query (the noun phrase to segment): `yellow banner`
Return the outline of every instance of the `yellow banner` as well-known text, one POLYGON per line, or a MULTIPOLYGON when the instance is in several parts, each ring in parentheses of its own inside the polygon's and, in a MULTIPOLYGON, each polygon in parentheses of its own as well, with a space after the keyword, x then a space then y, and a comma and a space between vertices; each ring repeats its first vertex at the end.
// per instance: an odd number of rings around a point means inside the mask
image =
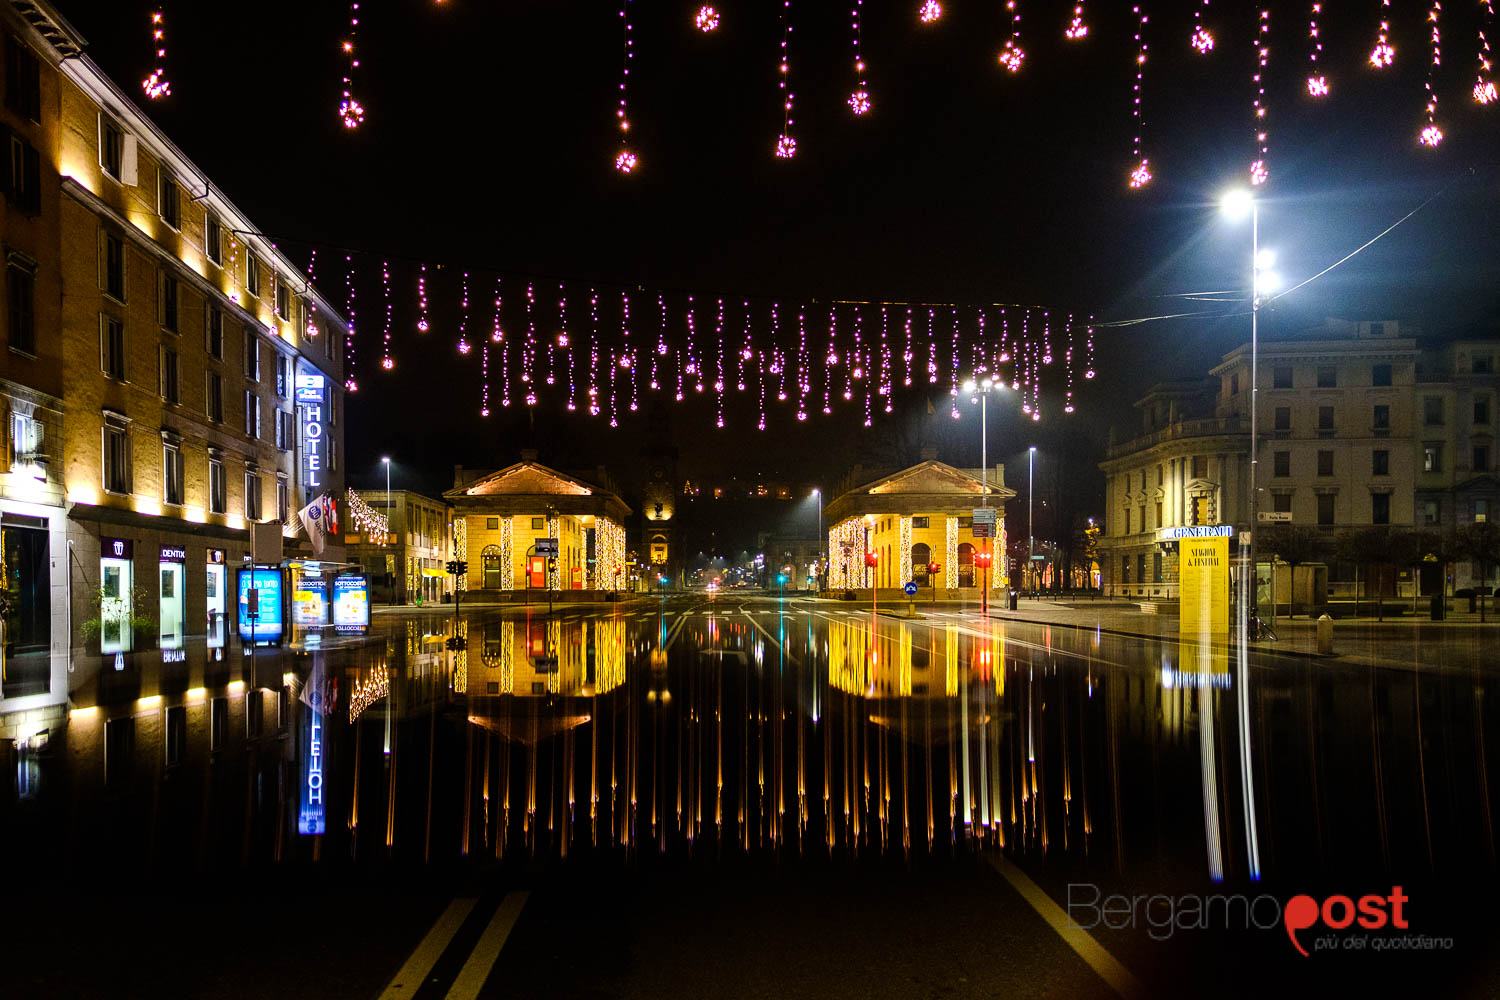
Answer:
POLYGON ((1202 538, 1183 538, 1179 540, 1178 567, 1180 591, 1180 635, 1184 638, 1195 637, 1227 638, 1229 627, 1229 539, 1223 536, 1202 538))

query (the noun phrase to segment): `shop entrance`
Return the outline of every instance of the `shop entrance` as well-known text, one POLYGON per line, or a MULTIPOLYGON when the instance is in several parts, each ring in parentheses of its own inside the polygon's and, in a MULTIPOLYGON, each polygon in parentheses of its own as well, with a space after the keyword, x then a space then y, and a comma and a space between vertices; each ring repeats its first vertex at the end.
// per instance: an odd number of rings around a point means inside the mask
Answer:
POLYGON ((227 605, 226 582, 226 570, 223 564, 223 550, 209 550, 205 584, 207 629, 210 646, 218 647, 224 645, 227 605))
POLYGON ((127 540, 103 539, 100 563, 100 586, 99 631, 101 653, 125 652, 131 650, 132 638, 131 619, 133 612, 133 580, 131 542, 127 540))
POLYGON ((174 561, 161 561, 159 565, 160 587, 160 599, 159 636, 161 649, 176 649, 182 646, 185 619, 183 578, 183 563, 174 561))

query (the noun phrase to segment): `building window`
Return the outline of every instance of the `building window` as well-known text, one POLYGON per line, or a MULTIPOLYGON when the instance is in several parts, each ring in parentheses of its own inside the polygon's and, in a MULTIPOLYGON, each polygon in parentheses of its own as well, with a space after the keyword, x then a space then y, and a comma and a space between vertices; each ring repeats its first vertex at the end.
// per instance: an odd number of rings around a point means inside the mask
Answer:
POLYGON ((1426 396, 1424 400, 1424 423, 1428 425, 1442 425, 1444 421, 1444 410, 1442 397, 1434 396, 1426 396))
POLYGON ((208 419, 215 423, 221 423, 223 419, 222 377, 218 372, 208 371, 206 375, 205 413, 208 419))
POLYGON ((165 765, 170 768, 181 763, 185 759, 186 745, 186 707, 181 705, 167 707, 165 714, 165 765))
POLYGON ((494 531, 499 529, 499 519, 496 517, 486 518, 486 525, 485 523, 486 530, 494 531))
POLYGON ((13 473, 29 474, 39 479, 45 479, 45 469, 35 461, 42 451, 45 426, 31 415, 16 412, 12 409, 10 417, 9 471, 13 473))
POLYGON ((245 436, 258 439, 261 434, 261 400, 254 390, 245 390, 245 436))
POLYGON ((1490 422, 1490 399, 1486 396, 1475 397, 1473 408, 1473 423, 1479 425, 1488 425, 1490 422))
POLYGON ((158 283, 158 317, 160 325, 173 334, 179 333, 179 313, 178 309, 179 295, 179 285, 176 278, 162 271, 158 283))
POLYGON ((222 266, 223 255, 222 250, 223 234, 220 222, 212 212, 207 212, 205 226, 205 254, 212 263, 222 266))
POLYGON ((1388 525, 1390 521, 1390 494, 1382 493, 1371 494, 1372 508, 1372 525, 1388 525))
POLYGON ((123 321, 107 314, 100 314, 100 358, 101 370, 110 377, 123 381, 125 377, 125 341, 123 321))
POLYGON ((1485 472, 1489 471, 1490 463, 1489 459, 1490 453, 1489 445, 1474 445, 1472 451, 1473 460, 1472 467, 1473 472, 1485 472))
POLYGON ((1423 452, 1423 471, 1431 473, 1442 473, 1442 444, 1424 445, 1423 452))
POLYGON ((1330 405, 1322 405, 1318 407, 1318 429, 1321 431, 1330 431, 1334 429, 1335 424, 1334 407, 1330 405))
POLYGON ((1377 476, 1384 476, 1389 475, 1389 451, 1385 450, 1374 450, 1372 453, 1372 475, 1377 476))
POLYGON ((228 698, 221 697, 212 699, 210 703, 210 752, 218 752, 224 749, 228 728, 228 698))
POLYGON ((276 357, 275 368, 275 393, 278 399, 286 399, 288 395, 289 371, 290 363, 288 358, 278 353, 276 357))
POLYGON ((1138 583, 1143 583, 1147 582, 1146 573, 1146 557, 1145 553, 1139 553, 1136 558, 1136 575, 1138 583))
POLYGON ((294 415, 289 411, 277 409, 273 411, 276 417, 276 447, 282 451, 289 451, 293 449, 294 435, 294 415))
POLYGON ((174 441, 166 441, 163 445, 163 501, 167 504, 180 506, 183 502, 183 468, 180 444, 174 441))
POLYGON ((214 306, 208 306, 208 321, 204 324, 203 349, 208 352, 208 356, 217 361, 224 361, 224 314, 214 306))
POLYGON ((928 528, 930 523, 929 516, 913 516, 912 521, 912 528, 928 528))
POLYGON ((124 421, 107 418, 103 428, 103 467, 102 486, 106 491, 121 494, 129 494, 132 489, 130 443, 128 427, 124 421))
POLYGON ((1489 354, 1477 354, 1473 356, 1471 364, 1471 371, 1475 374, 1493 374, 1493 356, 1489 354))
POLYGON ((1322 476, 1332 476, 1334 473, 1334 452, 1330 450, 1320 450, 1317 454, 1317 475, 1322 476))
POLYGON ((1274 422, 1273 426, 1275 431, 1290 431, 1291 427, 1291 407, 1276 407, 1274 411, 1274 422))
POLYGON ((1290 366, 1275 366, 1273 369, 1273 388, 1278 389, 1289 389, 1293 388, 1293 368, 1290 366))
POLYGON ((1317 524, 1322 525, 1331 525, 1335 523, 1334 512, 1336 496, 1330 493, 1317 494, 1317 524))
POLYGON ((1290 476, 1290 459, 1291 453, 1288 451, 1278 451, 1273 453, 1273 475, 1276 477, 1286 477, 1290 476))
POLYGON ((1158 464, 1157 469, 1157 486, 1160 487, 1164 485, 1164 467, 1162 464, 1158 464))
POLYGON ((1372 365, 1372 386, 1377 387, 1390 387, 1392 384, 1392 365, 1383 363, 1372 365))
POLYGON ((6 87, 5 104, 10 110, 34 122, 40 122, 40 63, 34 51, 26 44, 14 36, 8 36, 6 40, 6 87))
POLYGON ((501 584, 501 555, 499 547, 491 545, 484 548, 481 554, 481 581, 483 589, 499 589, 501 584))
POLYGON ((253 328, 246 325, 244 329, 245 345, 245 377, 252 382, 260 382, 260 349, 259 340, 253 328))
POLYGON ((1207 456, 1196 455, 1191 458, 1191 476, 1195 479, 1202 479, 1207 477, 1207 456))
POLYGON ((1439 523, 1439 504, 1435 501, 1425 501, 1423 507, 1423 521, 1425 525, 1431 526, 1439 523))
POLYGON ((1474 519, 1476 523, 1487 521, 1488 509, 1488 501, 1485 499, 1476 499, 1474 503, 1474 519))
POLYGON ((117 181, 122 181, 124 176, 124 160, 125 138, 123 130, 110 117, 100 114, 100 165, 105 173, 117 181))
POLYGON ((174 230, 181 230, 179 186, 173 177, 164 169, 159 169, 158 202, 158 209, 161 219, 174 230))
POLYGON ((1230 395, 1237 395, 1240 390, 1240 382, 1239 375, 1237 372, 1230 375, 1230 395))
POLYGON ((1332 388, 1337 386, 1337 370, 1336 366, 1330 365, 1319 365, 1316 370, 1316 386, 1319 388, 1332 388))
POLYGON ((1272 494, 1273 511, 1280 513, 1290 513, 1292 509, 1292 502, 1293 494, 1289 492, 1280 492, 1272 494))
POLYGON ((261 480, 258 470, 247 469, 245 476, 245 516, 249 521, 261 521, 261 480))
POLYGON ((1121 571, 1122 583, 1127 584, 1131 583, 1130 564, 1130 555, 1125 555, 1121 557, 1121 571))
POLYGON ((258 688, 249 692, 245 700, 246 736, 248 740, 255 740, 261 736, 263 729, 263 713, 264 701, 262 693, 258 688))
POLYGON ((209 508, 212 513, 223 514, 226 510, 226 483, 222 458, 211 454, 209 460, 209 508))
POLYGON ((545 517, 531 517, 531 528, 535 531, 542 531, 546 530, 546 521, 545 517))
MULTIPOLYGON (((133 716, 109 720, 105 725, 105 786, 112 790, 119 790, 130 785, 135 739, 135 720, 133 716)), ((104 641, 101 637, 101 646, 104 641)))
POLYGON ((35 275, 33 270, 13 263, 7 267, 7 329, 9 348, 32 356, 36 353, 35 306, 35 275))
POLYGON ((1390 409, 1389 405, 1381 404, 1373 406, 1372 413, 1372 425, 1373 429, 1378 431, 1390 429, 1390 409))
POLYGON ((1129 507, 1126 507, 1124 511, 1124 534, 1129 535, 1131 532, 1131 511, 1129 507))
POLYGON ((260 264, 257 258, 252 254, 247 254, 246 287, 247 292, 252 296, 259 297, 261 285, 260 264))
POLYGON ((275 313, 284 320, 290 318, 290 299, 289 290, 286 284, 278 279, 275 283, 275 313))
POLYGON ((175 404, 180 402, 180 383, 179 360, 177 352, 163 345, 160 349, 159 357, 160 395, 164 401, 175 404))
POLYGON ((29 215, 38 215, 41 210, 40 160, 38 151, 16 134, 11 134, 8 145, 9 155, 9 190, 7 194, 13 207, 29 215))
POLYGON ((1158 527, 1162 527, 1164 525, 1163 516, 1163 502, 1159 500, 1155 502, 1155 513, 1156 523, 1158 527))
POLYGON ((288 480, 285 475, 278 474, 276 482, 276 518, 278 522, 285 523, 289 516, 289 489, 288 480))
POLYGON ((121 236, 109 231, 104 231, 102 236, 100 285, 105 294, 123 304, 126 299, 125 260, 125 245, 121 236))

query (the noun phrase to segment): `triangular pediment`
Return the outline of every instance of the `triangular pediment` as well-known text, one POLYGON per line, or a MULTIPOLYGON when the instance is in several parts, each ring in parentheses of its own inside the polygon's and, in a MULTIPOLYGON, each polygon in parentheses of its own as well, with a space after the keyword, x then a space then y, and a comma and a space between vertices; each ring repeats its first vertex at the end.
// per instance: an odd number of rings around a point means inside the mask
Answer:
MULTIPOLYGON (((953 494, 981 496, 985 490, 980 480, 966 472, 937 461, 928 461, 893 474, 868 485, 862 492, 873 495, 906 494, 953 494)), ((991 496, 1014 496, 1014 492, 990 483, 989 490, 991 496)))
POLYGON ((534 462, 523 462, 490 474, 472 483, 449 492, 448 496, 464 497, 508 495, 533 495, 537 494, 587 496, 594 495, 597 488, 534 462))

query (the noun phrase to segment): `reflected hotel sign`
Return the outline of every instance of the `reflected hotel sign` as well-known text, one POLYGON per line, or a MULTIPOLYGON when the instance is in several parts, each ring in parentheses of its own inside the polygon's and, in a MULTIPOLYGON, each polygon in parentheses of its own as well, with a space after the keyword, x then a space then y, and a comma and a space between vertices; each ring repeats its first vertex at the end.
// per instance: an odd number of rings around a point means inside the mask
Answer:
POLYGON ((323 485, 322 476, 324 465, 325 450, 323 441, 325 422, 325 376, 316 373, 298 372, 295 381, 296 400, 301 417, 305 476, 304 483, 308 488, 310 494, 323 485))
POLYGON ((298 832, 305 835, 325 833, 325 813, 323 796, 322 733, 321 713, 314 708, 308 711, 310 721, 306 771, 302 789, 298 821, 298 832))

